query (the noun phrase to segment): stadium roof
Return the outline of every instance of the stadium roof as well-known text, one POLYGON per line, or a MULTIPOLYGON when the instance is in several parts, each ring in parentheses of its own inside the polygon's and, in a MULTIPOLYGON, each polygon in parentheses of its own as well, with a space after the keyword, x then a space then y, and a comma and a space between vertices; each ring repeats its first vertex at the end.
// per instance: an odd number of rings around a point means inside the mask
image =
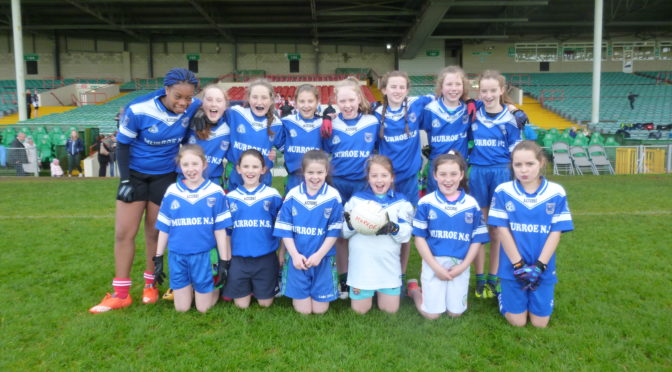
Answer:
MULTIPOLYGON (((584 38, 591 40, 593 25, 594 2, 590 0, 453 0, 359 1, 347 0, 51 0, 21 0, 24 32, 107 38, 127 40, 253 42, 333 44, 401 45, 401 58, 412 58, 427 38, 476 42, 487 40, 534 41, 549 37, 560 40, 584 38)), ((672 36, 672 0, 604 0, 604 38, 635 36, 644 39, 672 36)), ((0 30, 11 30, 11 0, 0 0, 0 13, 7 16, 0 20, 0 30)))

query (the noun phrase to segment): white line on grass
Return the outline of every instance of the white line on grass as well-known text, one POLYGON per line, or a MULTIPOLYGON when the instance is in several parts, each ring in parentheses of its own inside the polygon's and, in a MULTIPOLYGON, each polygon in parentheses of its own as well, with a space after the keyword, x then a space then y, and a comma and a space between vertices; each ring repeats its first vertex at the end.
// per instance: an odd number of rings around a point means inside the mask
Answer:
POLYGON ((0 215, 0 219, 95 219, 114 218, 114 215, 67 215, 69 216, 61 215, 52 215, 30 216, 4 216, 0 215))

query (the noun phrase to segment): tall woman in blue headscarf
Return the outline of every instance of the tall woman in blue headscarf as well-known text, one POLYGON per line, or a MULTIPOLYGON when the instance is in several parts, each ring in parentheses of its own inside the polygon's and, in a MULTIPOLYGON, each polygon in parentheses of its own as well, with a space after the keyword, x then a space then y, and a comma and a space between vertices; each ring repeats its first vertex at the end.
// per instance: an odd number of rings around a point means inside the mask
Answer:
POLYGON ((94 314, 129 306, 132 302, 129 292, 131 284, 130 273, 136 248, 134 242, 144 213, 144 224, 146 247, 146 266, 144 274, 145 286, 142 300, 144 304, 158 301, 158 290, 154 283, 154 265, 152 260, 156 251, 158 232, 155 227, 161 201, 168 186, 175 182, 176 176, 175 158, 186 133, 191 118, 201 105, 200 100, 194 98, 199 82, 192 72, 182 68, 169 70, 164 79, 164 88, 134 100, 125 109, 121 119, 118 134, 117 158, 121 180, 118 190, 116 205, 115 240, 115 276, 113 282, 114 294, 108 293, 101 303, 88 310, 94 314))

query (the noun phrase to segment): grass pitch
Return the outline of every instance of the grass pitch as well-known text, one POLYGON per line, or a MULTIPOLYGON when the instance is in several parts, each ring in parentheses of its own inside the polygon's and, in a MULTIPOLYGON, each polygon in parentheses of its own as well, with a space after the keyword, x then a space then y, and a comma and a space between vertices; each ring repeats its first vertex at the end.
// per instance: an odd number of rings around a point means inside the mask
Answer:
MULTIPOLYGON (((0 370, 215 370, 337 370, 360 371, 397 370, 671 370, 672 250, 672 176, 645 176, 555 177, 567 190, 576 230, 563 236, 558 251, 558 276, 554 312, 548 329, 512 328, 498 313, 495 301, 476 300, 470 293, 469 308, 461 319, 423 320, 409 300, 404 300, 398 314, 390 316, 375 309, 365 316, 356 315, 345 301, 336 301, 325 316, 302 316, 294 312, 288 299, 279 299, 269 310, 254 306, 244 311, 222 302, 204 316, 194 311, 178 315, 169 301, 147 306, 140 304, 145 242, 138 238, 131 293, 135 301, 132 307, 99 315, 88 314, 87 309, 98 302, 110 288, 113 271, 113 218, 116 181, 111 179, 0 179, 0 370)), ((412 253, 408 278, 418 277, 420 261, 416 251, 412 253)))

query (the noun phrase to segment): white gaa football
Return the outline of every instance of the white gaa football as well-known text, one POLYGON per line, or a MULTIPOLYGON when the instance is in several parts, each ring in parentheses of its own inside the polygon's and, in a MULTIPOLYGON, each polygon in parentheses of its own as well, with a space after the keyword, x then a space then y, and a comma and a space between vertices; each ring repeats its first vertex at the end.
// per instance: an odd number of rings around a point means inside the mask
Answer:
POLYGON ((367 235, 374 235, 387 221, 387 217, 384 209, 377 203, 373 201, 365 201, 355 206, 350 213, 350 221, 353 228, 359 233, 367 235))

